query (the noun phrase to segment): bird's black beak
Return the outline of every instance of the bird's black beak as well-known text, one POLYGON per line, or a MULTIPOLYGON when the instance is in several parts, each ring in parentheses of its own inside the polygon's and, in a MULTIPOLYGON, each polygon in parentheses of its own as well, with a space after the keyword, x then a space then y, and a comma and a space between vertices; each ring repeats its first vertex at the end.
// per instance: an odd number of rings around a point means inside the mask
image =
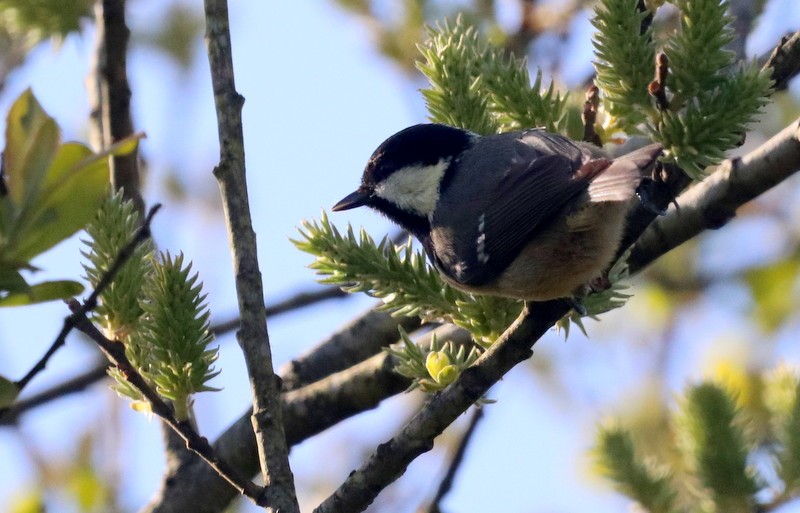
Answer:
POLYGON ((368 203, 370 196, 368 192, 359 189, 342 199, 332 207, 332 211, 341 211, 356 208, 364 205, 368 203))

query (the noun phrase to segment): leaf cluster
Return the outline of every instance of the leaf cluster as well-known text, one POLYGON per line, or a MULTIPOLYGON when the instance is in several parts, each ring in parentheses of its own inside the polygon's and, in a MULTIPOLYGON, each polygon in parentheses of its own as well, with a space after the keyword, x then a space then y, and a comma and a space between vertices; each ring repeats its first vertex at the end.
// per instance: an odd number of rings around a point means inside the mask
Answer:
POLYGON ((774 508, 800 493, 800 377, 795 369, 780 367, 773 372, 756 378, 757 397, 746 403, 729 387, 710 381, 691 386, 680 399, 678 411, 673 413, 669 422, 669 439, 678 441, 675 458, 646 452, 638 441, 643 435, 616 422, 609 422, 600 428, 595 449, 599 471, 613 482, 617 489, 635 500, 643 510, 655 513, 690 512, 743 512, 774 508))
POLYGON ((95 153, 85 145, 72 142, 62 143, 60 130, 54 119, 47 115, 30 90, 26 90, 14 103, 8 113, 0 179, 0 306, 14 306, 71 297, 80 293, 84 288, 75 281, 52 281, 31 285, 20 272, 37 270, 31 260, 84 227, 92 218, 105 197, 109 178, 108 156, 126 154, 134 149, 140 136, 131 137, 100 153, 95 153))
POLYGON ((430 87, 422 90, 432 121, 464 128, 480 134, 488 134, 535 127, 544 127, 553 132, 564 129, 567 99, 556 92, 552 83, 543 89, 541 72, 537 73, 535 81, 531 83, 526 59, 507 54, 502 49, 487 43, 473 26, 469 26, 460 15, 453 24, 445 22, 429 30, 429 40, 418 47, 423 59, 416 65, 430 82, 430 87))
MULTIPOLYGON (((173 256, 165 253, 156 258, 152 243, 148 241, 137 247, 110 284, 100 295, 100 303, 94 318, 104 326, 109 337, 124 344, 128 359, 157 392, 172 402, 178 420, 188 419, 191 393, 214 390, 206 383, 219 373, 212 366, 217 357, 217 348, 210 348, 213 337, 209 330, 209 312, 196 274, 191 276, 191 264, 184 265, 183 255, 173 256)), ((87 261, 84 266, 88 280, 95 288, 140 224, 140 217, 130 201, 124 201, 121 191, 110 195, 87 230, 92 240, 84 241, 87 247, 83 254, 87 261)), ((108 372, 116 381, 114 390, 135 400, 133 408, 147 410, 148 406, 138 390, 132 386, 118 369, 113 368, 108 372)))
POLYGON ((397 344, 386 349, 388 353, 399 359, 401 363, 395 367, 395 371, 401 375, 413 380, 408 391, 419 388, 426 392, 434 392, 444 388, 455 380, 462 371, 474 363, 482 352, 479 347, 473 346, 468 352, 463 345, 455 346, 451 340, 442 344, 438 339, 435 332, 432 336, 431 347, 425 352, 409 338, 405 330, 399 327, 401 341, 397 344))
POLYGON ((620 129, 629 133, 644 130, 651 139, 664 145, 666 159, 680 166, 694 179, 702 179, 705 167, 720 163, 727 151, 741 143, 747 126, 766 103, 772 84, 767 71, 759 70, 755 63, 735 66, 735 55, 725 48, 733 38, 727 0, 674 0, 674 5, 679 10, 680 28, 676 32, 661 34, 664 69, 658 73, 656 35, 652 26, 644 21, 654 15, 658 8, 654 2, 651 11, 640 9, 638 0, 603 0, 597 8, 593 23, 598 32, 594 35, 596 82, 602 92, 604 108, 610 117, 604 125, 607 133, 620 129), (650 93, 663 95, 663 103, 659 105, 650 93))
POLYGON ((92 0, 0 0, 0 10, 4 14, 0 18, 3 28, 16 37, 23 37, 34 43, 49 37, 63 38, 71 32, 78 32, 81 27, 81 21, 91 17, 92 0))
POLYGON ((300 231, 301 239, 292 241, 299 249, 316 257, 310 267, 321 276, 320 283, 339 285, 346 292, 364 292, 383 301, 381 309, 395 315, 418 316, 427 321, 443 321, 453 323, 470 331, 480 344, 489 345, 499 336, 522 309, 522 302, 505 298, 479 297, 455 289, 443 281, 438 272, 426 264, 425 257, 421 252, 413 250, 410 239, 406 244, 396 245, 386 237, 377 244, 363 229, 357 238, 349 224, 344 235, 331 223, 324 211, 319 221, 304 221, 300 231))

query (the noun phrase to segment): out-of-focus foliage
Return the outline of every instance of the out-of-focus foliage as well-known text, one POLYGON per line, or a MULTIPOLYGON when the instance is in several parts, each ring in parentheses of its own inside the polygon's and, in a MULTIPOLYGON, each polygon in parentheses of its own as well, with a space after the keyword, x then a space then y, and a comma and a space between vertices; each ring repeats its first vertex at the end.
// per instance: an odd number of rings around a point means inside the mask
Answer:
POLYGON ((5 30, 14 37, 22 37, 33 43, 49 37, 63 38, 70 33, 79 31, 83 20, 91 17, 93 0, 0 0, 0 23, 5 30))
POLYGON ((125 140, 98 154, 82 144, 73 142, 61 143, 59 126, 46 114, 29 89, 19 97, 9 111, 6 129, 6 147, 3 153, 2 187, 0 191, 0 306, 22 305, 74 296, 84 289, 79 283, 72 281, 55 281, 30 285, 20 272, 37 270, 29 261, 83 228, 93 216, 106 194, 109 174, 108 155, 129 153, 135 146, 138 136, 125 140))
POLYGON ((194 59, 197 55, 197 43, 203 34, 204 26, 204 21, 199 10, 196 5, 179 2, 171 2, 165 10, 159 24, 150 27, 146 33, 134 33, 134 42, 141 42, 152 46, 174 59, 181 69, 189 70, 194 63, 194 59))
POLYGON ((94 462, 96 455, 98 441, 94 433, 89 432, 82 435, 75 445, 69 458, 39 458, 36 463, 38 467, 39 482, 18 490, 8 509, 9 513, 41 513, 50 502, 45 500, 54 496, 58 497, 60 510, 77 511, 83 513, 102 513, 120 510, 114 495, 115 483, 109 482, 113 475, 103 469, 97 467, 94 462))
POLYGON ((20 391, 18 386, 12 381, 0 375, 0 410, 9 406, 15 401, 20 391))
POLYGON ((679 410, 666 419, 667 430, 660 434, 661 442, 651 440, 650 448, 644 448, 641 441, 654 435, 614 422, 600 427, 595 451, 600 472, 612 480, 619 490, 639 503, 643 510, 653 512, 749 512, 763 508, 771 510, 800 493, 800 379, 797 369, 782 366, 771 372, 747 376, 746 380, 709 381, 690 387, 681 399, 679 410), (653 451, 652 447, 666 443, 678 452, 674 455, 653 451))
POLYGON ((585 0, 565 0, 545 2, 524 1, 504 3, 493 0, 470 0, 455 2, 447 0, 406 0, 391 3, 391 9, 379 0, 336 0, 337 4, 363 23, 371 32, 377 48, 384 56, 409 74, 414 71, 418 55, 417 46, 425 41, 428 36, 424 27, 433 25, 441 20, 462 17, 467 25, 477 28, 490 39, 493 44, 518 57, 527 55, 529 44, 538 36, 545 34, 564 36, 567 32, 575 14, 586 6, 585 0), (517 10, 519 21, 510 27, 499 20, 517 10))
POLYGON ((744 275, 745 282, 750 289, 754 303, 753 314, 754 318, 765 330, 774 331, 779 327, 796 312, 798 299, 796 290, 800 271, 800 259, 797 254, 791 257, 769 265, 748 270, 744 275))

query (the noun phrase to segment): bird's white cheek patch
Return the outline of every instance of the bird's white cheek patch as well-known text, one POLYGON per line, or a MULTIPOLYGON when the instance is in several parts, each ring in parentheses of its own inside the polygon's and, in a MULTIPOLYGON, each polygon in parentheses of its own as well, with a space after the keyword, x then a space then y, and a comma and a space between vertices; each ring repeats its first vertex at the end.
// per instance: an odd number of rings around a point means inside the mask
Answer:
POLYGON ((375 187, 375 194, 404 210, 409 210, 419 215, 430 218, 434 211, 439 198, 440 183, 449 164, 449 159, 442 159, 437 164, 428 166, 410 166, 396 171, 375 187))

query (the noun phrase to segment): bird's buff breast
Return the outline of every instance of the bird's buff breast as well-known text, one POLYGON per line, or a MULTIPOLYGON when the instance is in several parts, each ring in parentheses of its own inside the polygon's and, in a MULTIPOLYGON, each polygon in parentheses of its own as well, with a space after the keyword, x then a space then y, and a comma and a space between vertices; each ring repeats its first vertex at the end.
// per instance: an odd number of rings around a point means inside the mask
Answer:
POLYGON ((550 227, 538 234, 532 242, 528 244, 510 266, 494 280, 479 287, 464 286, 443 275, 444 279, 454 287, 477 294, 494 295, 532 301, 542 301, 580 295, 585 285, 602 274, 611 262, 622 235, 624 209, 609 209, 621 212, 595 212, 599 214, 611 214, 612 220, 606 215, 597 215, 594 225, 579 231, 569 231, 565 221, 550 227))

